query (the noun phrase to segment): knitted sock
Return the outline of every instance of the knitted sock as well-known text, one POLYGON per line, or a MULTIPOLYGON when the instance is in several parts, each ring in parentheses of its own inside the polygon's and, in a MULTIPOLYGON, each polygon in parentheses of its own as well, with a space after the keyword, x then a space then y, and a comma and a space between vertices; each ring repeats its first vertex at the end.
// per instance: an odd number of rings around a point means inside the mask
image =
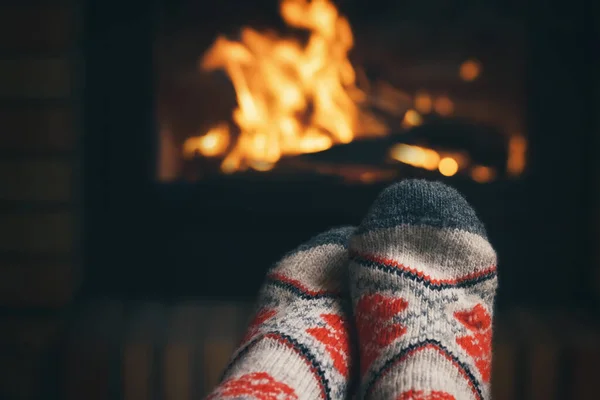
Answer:
POLYGON ((350 271, 351 293, 358 333, 361 381, 358 398, 385 400, 448 400, 487 399, 490 395, 492 312, 497 282, 495 253, 487 240, 484 228, 467 202, 458 192, 440 183, 412 180, 393 185, 381 193, 350 242, 350 271))
POLYGON ((269 272, 259 298, 258 311, 224 375, 224 380, 206 399, 306 400, 325 399, 344 399, 348 396, 351 367, 352 341, 350 335, 351 305, 343 299, 342 294, 347 291, 347 266, 348 256, 346 244, 354 228, 339 228, 319 235, 287 255, 269 272))

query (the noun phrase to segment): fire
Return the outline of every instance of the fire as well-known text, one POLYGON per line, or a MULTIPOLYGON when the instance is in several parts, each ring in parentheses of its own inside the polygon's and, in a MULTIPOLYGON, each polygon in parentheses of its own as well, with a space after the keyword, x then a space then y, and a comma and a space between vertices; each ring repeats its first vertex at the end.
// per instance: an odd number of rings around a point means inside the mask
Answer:
POLYGON ((433 170, 437 169, 441 158, 439 153, 434 150, 421 147, 404 144, 397 144, 391 148, 389 153, 391 158, 395 160, 412 166, 429 170, 433 170))
POLYGON ((185 142, 183 151, 186 158, 192 158, 198 153, 208 157, 218 156, 224 154, 227 149, 230 140, 229 135, 229 127, 224 123, 213 128, 203 136, 190 138, 185 142))
POLYGON ((385 133, 386 128, 363 107, 368 96, 356 86, 356 73, 347 56, 353 45, 353 35, 348 20, 339 14, 335 6, 328 0, 283 0, 280 5, 281 16, 289 26, 306 30, 310 34, 306 42, 258 32, 250 28, 243 28, 239 42, 219 37, 201 59, 200 68, 206 71, 222 69, 228 74, 236 92, 237 107, 233 112, 232 117, 239 133, 235 138, 230 131, 217 127, 199 138, 191 138, 187 144, 187 152, 197 152, 206 156, 225 155, 220 168, 223 172, 230 173, 249 168, 263 171, 271 168, 282 156, 323 151, 338 143, 349 143, 357 137, 359 132, 385 133))
POLYGON ((441 154, 435 150, 419 146, 404 144, 396 144, 389 150, 389 155, 392 160, 400 162, 409 165, 413 167, 426 169, 432 171, 437 169, 439 173, 445 176, 453 176, 460 170, 465 168, 469 162, 468 158, 464 155, 459 153, 447 153, 441 154))
POLYGON ((405 114, 402 124, 404 126, 408 128, 409 127, 418 126, 422 124, 423 120, 420 114, 416 111, 412 109, 409 109, 405 114))
MULTIPOLYGON (((386 135, 390 129, 369 110, 376 109, 401 120, 399 126, 409 129, 426 123, 432 112, 444 118, 461 114, 461 100, 423 89, 411 96, 382 81, 372 86, 363 70, 355 70, 348 57, 354 43, 353 34, 348 20, 341 16, 331 0, 281 0, 280 14, 288 26, 306 31, 308 35, 306 41, 257 31, 251 28, 243 28, 238 41, 219 36, 199 61, 199 68, 205 71, 224 70, 227 74, 235 91, 237 103, 230 120, 220 122, 199 136, 188 138, 183 145, 183 154, 186 159, 198 156, 218 158, 222 172, 228 174, 252 168, 257 171, 270 171, 283 157, 324 151, 337 144, 345 144, 363 136, 386 135)), ((497 175, 496 170, 485 166, 470 166, 468 156, 463 153, 444 153, 422 147, 399 143, 388 150, 389 159, 450 177, 467 171, 474 181, 482 183, 493 181, 497 175)), ((508 175, 519 176, 525 168, 527 141, 523 136, 516 135, 509 141, 508 175)), ((482 64, 473 57, 459 65, 459 75, 462 80, 468 82, 478 79, 483 69, 482 64)), ((379 171, 356 174, 360 181, 369 182, 379 179, 379 171)))
POLYGON ((457 162, 454 158, 450 157, 446 157, 441 160, 440 161, 438 165, 438 169, 441 174, 445 176, 452 176, 456 174, 459 168, 459 166, 457 162))

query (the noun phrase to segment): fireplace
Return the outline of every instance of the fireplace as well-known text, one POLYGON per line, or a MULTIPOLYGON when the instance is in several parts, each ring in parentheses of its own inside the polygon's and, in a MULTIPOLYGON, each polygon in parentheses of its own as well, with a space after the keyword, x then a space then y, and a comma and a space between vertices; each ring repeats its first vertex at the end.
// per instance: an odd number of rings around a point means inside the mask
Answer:
POLYGON ((564 262, 590 266, 588 215, 578 205, 590 197, 586 183, 590 129, 586 129, 590 92, 586 81, 591 75, 575 45, 581 32, 566 29, 560 41, 550 41, 552 22, 560 17, 549 12, 547 21, 531 17, 537 13, 518 2, 448 5, 443 1, 364 4, 360 2, 305 1, 301 0, 205 3, 191 0, 164 1, 157 4, 93 2, 89 8, 86 44, 85 236, 88 292, 129 296, 247 298, 255 295, 265 270, 282 254, 310 236, 333 225, 357 224, 378 191, 393 181, 415 177, 442 180, 460 189, 478 210, 500 255, 502 287, 499 300, 500 305, 553 301, 552 289, 566 286, 574 302, 592 270, 582 266, 567 280, 542 271, 559 271, 564 262), (548 216, 555 206, 565 211, 548 223, 548 216), (564 178, 561 191, 555 191, 556 180, 564 178), (550 97, 570 99, 559 104, 550 97), (532 278, 541 284, 531 290, 532 278))
POLYGON ((365 185, 391 181, 420 173, 432 178, 453 176, 481 183, 518 178, 525 170, 527 140, 524 120, 525 30, 523 8, 472 6, 455 8, 453 18, 445 18, 416 3, 388 7, 387 15, 365 16, 361 7, 349 8, 349 17, 331 0, 287 0, 239 11, 240 26, 230 27, 233 12, 212 14, 194 1, 164 2, 159 12, 157 34, 154 47, 159 145, 158 179, 162 181, 196 181, 230 175, 260 179, 327 178, 331 181, 365 185))

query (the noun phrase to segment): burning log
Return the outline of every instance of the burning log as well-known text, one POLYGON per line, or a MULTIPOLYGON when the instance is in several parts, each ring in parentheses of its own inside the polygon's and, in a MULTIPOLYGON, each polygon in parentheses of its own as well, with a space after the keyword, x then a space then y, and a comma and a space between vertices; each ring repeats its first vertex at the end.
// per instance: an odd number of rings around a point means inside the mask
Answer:
POLYGON ((505 135, 494 128, 457 119, 435 119, 420 126, 412 128, 404 132, 400 131, 385 137, 361 140, 345 145, 335 146, 327 151, 299 156, 298 159, 308 163, 329 163, 345 165, 353 163, 373 167, 394 164, 396 169, 400 168, 399 163, 431 171, 437 170, 445 175, 453 175, 461 169, 476 177, 472 179, 484 181, 494 178, 498 175, 503 175, 507 168, 508 150, 508 141, 505 135))

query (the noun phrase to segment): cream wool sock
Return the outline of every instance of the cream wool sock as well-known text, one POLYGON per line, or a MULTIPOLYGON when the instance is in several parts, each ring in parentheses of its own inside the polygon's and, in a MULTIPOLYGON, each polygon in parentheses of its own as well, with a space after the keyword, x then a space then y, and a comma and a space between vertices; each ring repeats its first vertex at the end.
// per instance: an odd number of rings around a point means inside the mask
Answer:
POLYGON ((352 342, 350 335, 350 303, 342 299, 342 293, 347 291, 347 268, 348 256, 346 244, 354 228, 339 228, 319 235, 284 257, 268 274, 260 295, 258 311, 225 373, 222 383, 208 396, 207 400, 226 399, 286 400, 347 399, 352 365, 352 342))
POLYGON ((496 254, 487 240, 484 228, 471 207, 458 192, 440 183, 412 180, 395 184, 382 192, 350 242, 350 271, 351 293, 359 340, 361 384, 357 398, 362 399, 391 400, 449 400, 490 399, 490 389, 492 322, 493 304, 497 285, 496 254))

